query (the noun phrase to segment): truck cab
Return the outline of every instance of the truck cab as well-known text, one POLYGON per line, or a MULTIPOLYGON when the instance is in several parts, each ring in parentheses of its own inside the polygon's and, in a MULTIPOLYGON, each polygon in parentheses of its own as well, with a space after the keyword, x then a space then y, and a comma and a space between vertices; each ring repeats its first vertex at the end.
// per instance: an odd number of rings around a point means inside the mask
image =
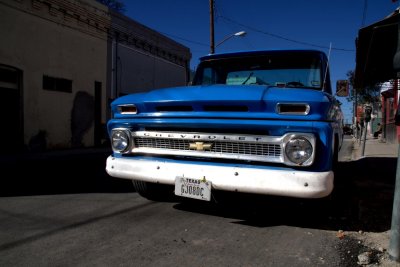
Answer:
POLYGON ((111 103, 113 117, 107 124, 113 152, 107 159, 106 170, 113 177, 131 179, 137 191, 144 197, 155 199, 161 195, 169 194, 209 201, 216 190, 304 198, 320 198, 328 196, 333 190, 335 165, 343 138, 343 116, 339 103, 332 93, 327 56, 323 52, 315 50, 272 50, 268 51, 254 51, 209 55, 201 58, 192 85, 172 88, 166 88, 120 97, 111 103))

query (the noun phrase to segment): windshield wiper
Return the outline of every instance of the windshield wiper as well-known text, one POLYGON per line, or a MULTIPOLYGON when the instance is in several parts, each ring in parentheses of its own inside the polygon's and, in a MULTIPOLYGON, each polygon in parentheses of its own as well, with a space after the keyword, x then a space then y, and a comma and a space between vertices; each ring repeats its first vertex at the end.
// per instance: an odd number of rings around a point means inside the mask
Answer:
POLYGON ((253 73, 254 72, 250 72, 248 76, 242 84, 242 85, 246 84, 247 81, 252 77, 253 73))

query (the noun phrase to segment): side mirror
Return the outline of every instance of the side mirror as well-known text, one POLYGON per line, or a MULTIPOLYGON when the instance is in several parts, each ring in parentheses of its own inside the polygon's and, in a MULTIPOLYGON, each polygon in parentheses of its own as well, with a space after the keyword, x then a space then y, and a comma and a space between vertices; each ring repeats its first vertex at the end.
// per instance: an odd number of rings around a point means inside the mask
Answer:
POLYGON ((347 97, 349 94, 349 84, 348 80, 337 80, 336 87, 336 95, 342 97, 347 97))

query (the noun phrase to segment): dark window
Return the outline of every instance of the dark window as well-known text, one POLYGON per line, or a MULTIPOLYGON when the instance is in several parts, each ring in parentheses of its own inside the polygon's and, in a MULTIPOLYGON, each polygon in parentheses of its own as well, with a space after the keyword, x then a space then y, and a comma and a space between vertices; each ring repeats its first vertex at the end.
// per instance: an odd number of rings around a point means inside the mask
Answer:
POLYGON ((43 89, 46 90, 63 92, 72 93, 72 80, 70 80, 62 78, 57 78, 44 75, 43 78, 43 89))
POLYGON ((0 68, 0 81, 3 82, 8 83, 17 84, 18 82, 19 73, 15 70, 13 69, 9 69, 5 67, 1 67, 3 68, 0 68))

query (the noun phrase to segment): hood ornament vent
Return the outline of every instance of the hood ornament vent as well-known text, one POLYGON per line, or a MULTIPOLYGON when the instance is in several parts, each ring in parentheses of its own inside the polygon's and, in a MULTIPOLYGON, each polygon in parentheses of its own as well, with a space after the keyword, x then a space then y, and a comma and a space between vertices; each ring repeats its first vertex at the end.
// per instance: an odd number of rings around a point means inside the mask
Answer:
POLYGON ((278 114, 287 115, 308 115, 310 111, 310 107, 308 104, 304 103, 278 103, 276 107, 276 111, 278 114))

